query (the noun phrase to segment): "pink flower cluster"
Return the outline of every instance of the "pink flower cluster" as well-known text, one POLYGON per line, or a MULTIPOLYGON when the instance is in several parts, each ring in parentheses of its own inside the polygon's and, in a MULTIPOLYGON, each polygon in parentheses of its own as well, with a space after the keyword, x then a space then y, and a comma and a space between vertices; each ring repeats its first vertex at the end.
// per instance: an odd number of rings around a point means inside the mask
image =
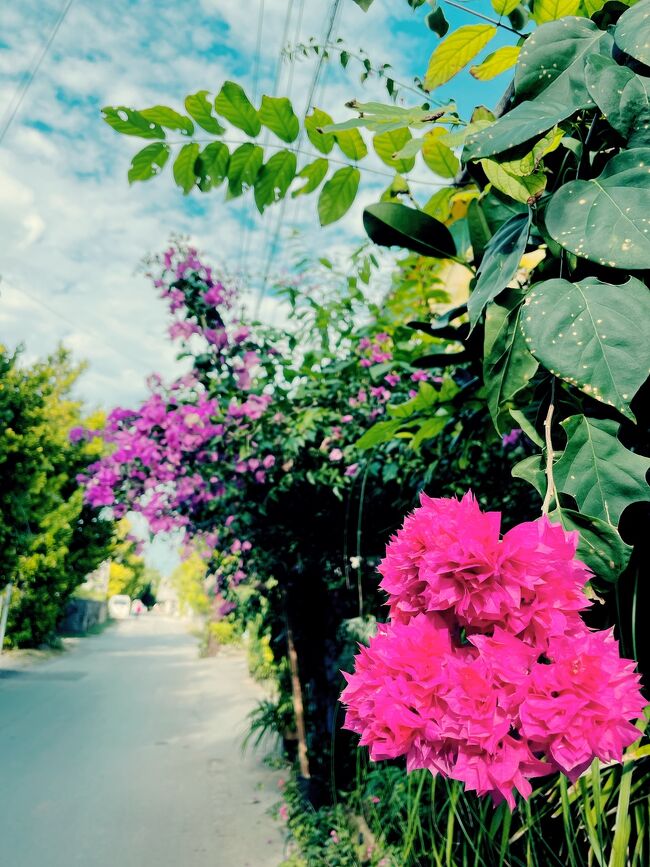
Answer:
POLYGON ((467 789, 514 806, 514 790, 528 798, 533 778, 561 770, 573 781, 598 757, 603 761, 621 761, 623 749, 640 736, 632 721, 640 716, 644 706, 634 662, 621 658, 611 630, 596 632, 587 629, 579 613, 589 605, 583 589, 591 573, 575 556, 578 537, 546 519, 523 523, 500 536, 500 513, 482 511, 470 493, 461 500, 422 496, 420 505, 391 540, 379 569, 390 608, 391 622, 381 626, 368 647, 362 647, 342 698, 347 706, 345 727, 361 735, 361 745, 369 746, 373 761, 405 756, 408 770, 423 767, 464 783, 467 789))
POLYGON ((393 357, 391 350, 392 341, 389 334, 382 332, 375 335, 374 338, 363 337, 359 342, 358 346, 361 356, 360 365, 363 367, 369 367, 375 364, 391 361, 393 357))

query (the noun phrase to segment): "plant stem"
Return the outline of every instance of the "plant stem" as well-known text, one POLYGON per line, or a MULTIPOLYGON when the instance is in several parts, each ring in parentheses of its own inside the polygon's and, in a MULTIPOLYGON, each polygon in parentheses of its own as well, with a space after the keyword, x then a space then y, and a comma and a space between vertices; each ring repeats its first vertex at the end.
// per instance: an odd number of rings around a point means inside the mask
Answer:
POLYGON ((486 21, 496 26, 506 30, 520 37, 525 36, 522 33, 498 20, 485 15, 467 7, 463 4, 455 2, 452 0, 443 0, 446 4, 486 21))
POLYGON ((553 476, 553 466, 554 456, 551 432, 554 409, 555 389, 555 383, 553 381, 551 399, 544 423, 544 427, 546 451, 546 463, 545 472, 547 484, 546 491, 542 507, 542 512, 545 516, 549 512, 551 501, 557 499, 557 494, 553 476))

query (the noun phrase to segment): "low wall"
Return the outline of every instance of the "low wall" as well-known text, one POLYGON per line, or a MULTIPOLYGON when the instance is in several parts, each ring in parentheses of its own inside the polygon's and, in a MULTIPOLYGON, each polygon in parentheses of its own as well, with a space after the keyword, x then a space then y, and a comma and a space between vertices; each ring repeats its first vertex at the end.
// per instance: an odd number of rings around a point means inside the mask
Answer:
POLYGON ((75 598, 71 598, 67 604, 64 616, 59 626, 60 632, 77 633, 84 633, 93 627, 106 621, 108 614, 106 602, 75 598))

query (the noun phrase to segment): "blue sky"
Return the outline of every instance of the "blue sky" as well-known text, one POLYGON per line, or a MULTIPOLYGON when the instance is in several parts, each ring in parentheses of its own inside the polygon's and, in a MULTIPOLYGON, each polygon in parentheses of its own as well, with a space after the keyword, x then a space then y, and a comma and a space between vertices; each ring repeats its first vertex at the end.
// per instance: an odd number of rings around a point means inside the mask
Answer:
MULTIPOLYGON (((214 262, 249 267, 253 286, 268 244, 270 211, 260 220, 249 200, 225 204, 223 191, 183 198, 169 176, 129 188, 125 177, 129 160, 142 141, 118 136, 100 120, 100 107, 109 103, 141 107, 163 102, 181 109, 184 95, 205 87, 215 93, 227 77, 252 90, 260 0, 198 0, 193 4, 155 0, 117 0, 109 4, 74 0, 0 148, 0 275, 0 341, 10 346, 25 343, 28 359, 44 354, 62 341, 89 364, 78 391, 90 404, 105 407, 137 401, 144 393, 144 377, 154 369, 171 376, 177 369, 165 333, 165 311, 136 267, 144 254, 162 248, 171 232, 189 233, 214 262), (248 236, 243 257, 242 237, 248 236)), ((333 36, 343 38, 351 49, 365 48, 374 64, 391 63, 398 80, 422 74, 438 40, 422 23, 428 6, 412 13, 405 0, 377 0, 366 15, 350 0, 343 0, 333 36)), ((307 95, 315 60, 277 66, 286 24, 291 43, 323 35, 330 4, 304 0, 265 0, 258 93, 270 93, 279 67, 278 95, 289 92, 299 110, 307 95)), ((66 0, 23 0, 18 4, 4 4, 0 15, 0 122, 51 30, 66 0)), ((299 227, 304 245, 318 255, 362 240, 361 209, 377 192, 371 180, 340 226, 317 231, 314 197, 287 208, 284 228, 299 227)), ((358 65, 351 63, 346 72, 326 64, 315 102, 341 120, 349 115, 343 104, 350 99, 386 98, 377 85, 360 86, 358 65)), ((455 98, 464 113, 477 103, 494 104, 507 84, 507 75, 483 85, 462 74, 435 96, 455 98)), ((453 23, 478 23, 464 11, 448 10, 453 23)), ((281 271, 287 259, 281 244, 272 267, 281 271)), ((268 317, 283 315, 269 298, 263 310, 268 317)), ((484 54, 513 38, 500 33, 484 54)), ((491 6, 482 0, 471 7, 489 13, 491 6)))

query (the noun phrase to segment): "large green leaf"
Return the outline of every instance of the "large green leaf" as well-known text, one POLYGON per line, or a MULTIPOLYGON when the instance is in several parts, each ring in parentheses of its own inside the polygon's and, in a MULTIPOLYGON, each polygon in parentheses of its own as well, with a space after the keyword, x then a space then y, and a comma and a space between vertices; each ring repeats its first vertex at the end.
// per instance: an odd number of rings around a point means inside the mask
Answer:
POLYGON ((414 167, 415 161, 414 157, 402 158, 396 158, 395 154, 403 148, 412 138, 410 131, 406 128, 396 130, 378 133, 373 137, 373 146, 375 151, 382 161, 392 168, 401 173, 410 171, 414 167))
POLYGON ((290 100, 285 97, 271 97, 264 95, 258 112, 258 116, 261 123, 273 132, 282 140, 289 143, 297 138, 299 131, 299 124, 298 119, 293 110, 290 100))
POLYGON ((611 126, 624 137, 630 147, 650 145, 650 78, 637 75, 628 67, 619 65, 610 58, 594 55, 587 58, 585 69, 586 81, 590 94, 611 126))
POLYGON ((296 156, 294 152, 284 149, 274 154, 258 171, 254 184, 254 198, 259 211, 263 213, 266 207, 284 198, 288 189, 296 174, 296 156))
POLYGON ((226 81, 215 99, 215 110, 233 125, 251 136, 257 136, 261 130, 261 123, 257 112, 249 100, 241 86, 231 81, 226 81))
POLYGON ((579 532, 577 555, 592 571, 596 577, 611 582, 616 581, 628 563, 633 549, 624 542, 615 528, 603 520, 567 508, 557 508, 548 515, 552 521, 561 523, 566 530, 579 532))
POLYGON ((387 202, 372 205, 365 209, 363 218, 365 231, 374 243, 384 246, 396 246, 405 248, 424 256, 443 259, 456 254, 456 247, 448 227, 427 214, 400 204, 387 202))
POLYGON ((550 22, 538 28, 527 40, 520 53, 515 74, 515 93, 521 102, 491 125, 466 137, 465 158, 473 160, 504 152, 544 133, 579 110, 593 106, 593 101, 586 86, 584 74, 585 57, 590 54, 610 54, 613 37, 587 19, 571 17, 563 20, 550 22))
POLYGON ((208 143, 198 156, 195 168, 199 178, 198 186, 203 193, 220 185, 227 176, 230 162, 230 154, 226 145, 219 141, 208 143))
POLYGON ((621 413, 634 420, 630 402, 647 377, 650 370, 650 290, 639 280, 631 278, 624 285, 613 285, 601 282, 595 278, 587 278, 575 284, 563 279, 554 279, 535 285, 526 300, 526 312, 522 322, 530 351, 549 370, 594 398, 617 408, 621 413))
POLYGON ((187 117, 166 106, 158 105, 141 111, 140 114, 146 120, 172 130, 179 130, 183 135, 190 136, 194 131, 194 125, 191 120, 187 117))
POLYGON ((323 133, 321 129, 333 123, 330 115, 318 108, 314 108, 311 114, 306 117, 304 122, 305 130, 310 141, 315 148, 322 153, 326 154, 331 151, 335 142, 333 134, 323 133))
POLYGON ((185 107, 187 111, 197 124, 205 130, 210 133, 219 135, 225 132, 225 128, 221 125, 213 113, 213 106, 212 101, 207 98, 208 90, 201 90, 194 94, 188 95, 185 100, 185 107))
POLYGON ((319 196, 318 207, 319 218, 321 225, 327 225, 339 219, 349 210, 356 196, 360 180, 360 171, 350 165, 337 170, 324 185, 319 196))
POLYGON ((147 180, 160 173, 166 162, 170 154, 170 149, 168 145, 162 142, 156 142, 146 146, 133 157, 128 174, 129 183, 147 180))
POLYGON ((639 148, 619 153, 610 160, 599 177, 588 180, 577 180, 564 185, 552 197, 545 214, 545 223, 550 236, 563 247, 580 256, 603 265, 623 269, 645 269, 650 267, 650 217, 648 205, 650 201, 650 148, 639 148))
POLYGON ((584 415, 574 415, 562 422, 569 438, 562 456, 553 467, 554 480, 558 490, 574 497, 581 512, 586 515, 591 515, 617 527, 622 511, 630 504, 643 501, 650 501, 650 488, 645 479, 646 473, 650 466, 650 460, 626 449, 617 438, 619 425, 612 420, 590 418, 584 415))
POLYGON ((264 154, 262 148, 247 142, 238 147, 231 155, 228 173, 228 197, 233 198, 242 195, 244 186, 249 187, 254 184, 257 174, 263 163, 264 154))
POLYGON ((641 0, 621 16, 615 28, 614 37, 617 45, 625 52, 647 66, 650 65, 650 0, 641 0))
POLYGON ((196 180, 195 165, 200 148, 197 143, 188 143, 182 147, 173 164, 173 175, 176 182, 186 196, 190 192, 194 185, 196 180))
POLYGON ((165 139, 165 133, 161 125, 155 122, 145 119, 140 112, 131 109, 123 106, 113 107, 107 106, 102 109, 103 120, 119 133, 150 139, 165 139))
POLYGON ((351 118, 336 124, 330 124, 323 128, 326 133, 334 133, 359 128, 366 128, 372 131, 381 133, 404 129, 410 126, 417 128, 423 128, 449 114, 454 110, 453 104, 449 104, 445 109, 435 110, 429 108, 397 106, 393 103, 387 104, 376 102, 361 103, 353 99, 346 105, 360 113, 359 117, 351 118))
POLYGON ((519 268, 521 259, 525 251, 531 224, 531 214, 529 210, 525 213, 517 214, 506 221, 498 230, 487 247, 477 275, 476 282, 468 300, 468 310, 472 329, 476 325, 486 305, 500 294, 514 278, 519 268))
POLYGON ((509 410, 519 392, 525 388, 537 371, 538 363, 528 350, 520 325, 523 308, 524 292, 516 290, 510 290, 502 295, 500 300, 488 306, 485 321, 484 354, 484 380, 488 405, 496 430, 500 434, 513 426, 509 410))
POLYGON ((402 419, 390 419, 392 420, 378 422, 368 429, 355 444, 356 448, 363 450, 377 446, 392 439, 402 425, 402 419))
POLYGON ((323 180, 327 172, 329 165, 328 160, 324 158, 319 158, 306 165, 298 172, 297 177, 304 178, 307 182, 301 187, 292 192, 292 198, 313 192, 320 184, 323 180))

